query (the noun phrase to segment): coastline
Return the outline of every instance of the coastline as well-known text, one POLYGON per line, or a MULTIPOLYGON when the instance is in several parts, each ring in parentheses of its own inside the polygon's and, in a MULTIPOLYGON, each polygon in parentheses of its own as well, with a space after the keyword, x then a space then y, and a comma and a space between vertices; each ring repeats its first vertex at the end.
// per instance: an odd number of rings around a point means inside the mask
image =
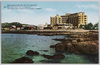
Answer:
POLYGON ((99 48, 98 45, 99 47, 99 41, 98 40, 99 36, 98 31, 90 31, 87 33, 77 33, 79 34, 73 33, 74 34, 67 36, 72 39, 55 39, 53 40, 60 41, 62 42, 55 45, 52 46, 55 48, 55 51, 60 52, 68 51, 69 52, 73 53, 86 54, 98 54, 99 50, 98 52, 99 48))
POLYGON ((77 53, 93 54, 98 54, 98 43, 99 45, 98 37, 99 33, 98 30, 23 30, 19 31, 2 31, 2 33, 10 33, 25 34, 32 34, 43 35, 47 36, 60 35, 68 35, 68 38, 72 38, 70 39, 55 39, 53 40, 60 41, 63 43, 59 43, 57 44, 52 46, 51 44, 51 47, 55 47, 55 51, 59 51, 57 52, 61 51, 61 52, 66 50, 67 51, 77 53))
MULTIPOLYGON (((58 58, 59 58, 59 60, 66 58, 64 57, 66 56, 62 53, 68 52, 69 53, 82 54, 87 56, 86 58, 94 56, 93 57, 93 59, 92 59, 89 58, 89 61, 96 63, 98 63, 97 59, 98 60, 98 43, 99 45, 98 40, 98 31, 94 30, 96 31, 90 30, 92 31, 88 30, 79 30, 81 31, 76 30, 68 31, 69 30, 64 31, 66 30, 61 31, 61 30, 56 31, 52 30, 53 31, 46 30, 42 31, 44 30, 40 30, 36 31, 35 32, 34 34, 37 34, 35 33, 38 32, 40 34, 46 36, 47 34, 47 37, 51 35, 51 34, 54 35, 58 35, 62 34, 65 35, 69 35, 67 36, 68 38, 69 39, 63 38, 65 39, 56 39, 56 38, 52 40, 61 41, 60 43, 54 44, 52 47, 52 45, 49 47, 47 48, 53 48, 55 50, 55 54, 51 55, 53 54, 47 55, 49 54, 45 54, 41 55, 40 52, 39 55, 43 57, 48 59, 49 61, 49 59, 54 60, 58 58), (94 61, 92 60, 95 59, 97 60, 94 61), (60 55, 59 53, 60 51, 60 55), (55 34, 56 33, 58 34, 55 34)), ((19 31, 9 31, 13 33, 14 32, 14 33, 16 32, 18 34, 25 32, 24 34, 33 34, 32 32, 34 32, 34 31, 26 31, 28 32, 23 31, 23 32, 21 31, 21 32, 19 31)), ((28 57, 22 57, 17 59, 12 63, 15 63, 19 61, 16 61, 21 59, 22 60, 25 58, 26 58, 28 59, 26 60, 31 62, 32 61, 33 63, 36 62, 29 59, 28 58, 28 57)), ((34 52, 34 49, 32 52, 29 53, 32 54, 34 52)), ((40 61, 42 62, 46 62, 46 60, 44 61, 40 61)), ((31 50, 31 49, 27 51, 27 52, 31 50)), ((35 52, 39 52, 38 51, 35 51, 35 52)))
MULTIPOLYGON (((11 31, 7 30, 6 32, 6 30, 2 30, 2 33, 11 33, 15 34, 13 33, 20 34, 31 34, 44 35, 63 35, 77 33, 86 33, 90 31, 90 30, 19 30, 11 31)), ((92 30, 93 31, 97 31, 98 33, 98 30, 92 30)))

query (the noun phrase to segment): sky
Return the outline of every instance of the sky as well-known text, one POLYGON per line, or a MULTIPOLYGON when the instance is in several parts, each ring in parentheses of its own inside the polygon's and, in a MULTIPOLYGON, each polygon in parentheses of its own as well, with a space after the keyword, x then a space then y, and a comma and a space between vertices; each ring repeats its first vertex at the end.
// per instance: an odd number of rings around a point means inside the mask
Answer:
POLYGON ((55 14, 59 14, 61 17, 61 15, 65 15, 67 13, 72 13, 81 12, 85 12, 86 15, 88 15, 88 23, 91 22, 94 24, 98 22, 99 22, 99 3, 95 1, 74 1, 76 2, 72 1, 58 1, 60 2, 54 1, 49 1, 51 2, 47 1, 37 1, 39 2, 34 1, 30 2, 32 1, 26 2, 21 2, 15 1, 17 2, 12 2, 8 1, 10 2, 2 2, 1 5, 2 3, 1 7, 2 5, 1 9, 2 7, 1 12, 1 18, 2 16, 1 20, 2 24, 4 22, 10 22, 8 23, 15 22, 19 22, 23 24, 27 24, 36 25, 43 24, 47 23, 50 24, 50 17, 53 17, 57 15, 55 14), (18 5, 25 5, 23 4, 28 5, 34 5, 31 7, 36 8, 40 8, 38 9, 29 9, 31 8, 25 9, 19 9, 21 8, 17 9, 9 9, 8 10, 7 5, 11 7, 11 5, 17 5, 18 8, 18 5))

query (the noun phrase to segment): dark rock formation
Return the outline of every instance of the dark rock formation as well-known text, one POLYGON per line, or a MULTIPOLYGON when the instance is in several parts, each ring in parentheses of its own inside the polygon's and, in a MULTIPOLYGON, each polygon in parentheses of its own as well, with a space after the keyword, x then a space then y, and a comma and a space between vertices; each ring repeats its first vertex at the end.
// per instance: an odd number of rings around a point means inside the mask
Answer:
POLYGON ((72 43, 77 43, 77 40, 72 40, 72 43))
POLYGON ((33 59, 29 59, 28 57, 23 57, 18 59, 17 59, 12 63, 33 63, 35 62, 31 60, 33 59))
POLYGON ((53 56, 43 54, 42 56, 48 59, 53 59, 53 56))
POLYGON ((28 55, 33 55, 31 56, 35 55, 39 55, 39 53, 35 51, 29 50, 25 53, 28 55))
POLYGON ((60 54, 55 54, 54 56, 53 54, 53 59, 64 59, 66 57, 64 55, 60 54))
POLYGON ((44 57, 48 59, 62 59, 66 57, 62 54, 56 54, 52 56, 50 55, 41 55, 44 57))
MULTIPOLYGON (((62 43, 56 44, 55 47, 55 51, 59 52, 63 52, 66 51, 76 53, 89 54, 98 54, 98 43, 99 45, 98 37, 98 33, 88 32, 89 33, 85 33, 79 34, 80 33, 70 35, 71 38, 72 36, 72 39, 60 39, 62 40, 58 39, 61 41, 62 41, 62 43)), ((57 38, 56 40, 58 40, 57 38)))
POLYGON ((77 38, 77 42, 84 42, 84 39, 83 38, 79 38, 78 40, 77 38))
POLYGON ((98 52, 98 45, 97 44, 90 41, 91 42, 82 42, 75 44, 73 44, 75 49, 81 53, 88 54, 97 54, 98 52))
POLYGON ((65 51, 65 45, 62 43, 58 43, 60 44, 56 44, 55 47, 55 51, 57 52, 61 52, 65 51))
POLYGON ((55 45, 51 45, 50 48, 55 48, 55 45))

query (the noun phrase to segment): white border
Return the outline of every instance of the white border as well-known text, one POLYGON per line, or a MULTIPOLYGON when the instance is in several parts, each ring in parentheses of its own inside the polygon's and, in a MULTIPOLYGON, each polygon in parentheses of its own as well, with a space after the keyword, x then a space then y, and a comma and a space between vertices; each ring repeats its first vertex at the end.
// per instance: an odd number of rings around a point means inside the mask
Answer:
POLYGON ((98 0, 0 0, 3 1, 100 1, 98 0))
MULTIPOLYGON (((1 30, 1 1, 95 1, 99 2, 99 17, 100 17, 100 0, 0 0, 0 32, 1 30)), ((34 65, 32 64, 1 64, 1 43, 0 45, 0 65, 34 65)), ((99 64, 69 64, 65 63, 68 65, 100 65, 100 60, 99 60, 99 64)), ((33 64, 36 65, 48 65, 46 64, 33 64)), ((0 44, 1 42, 1 31, 0 33, 0 44)), ((99 35, 100 33, 100 24, 99 25, 99 35)), ((57 65, 59 64, 48 64, 51 65, 57 65)), ((100 36, 99 38, 99 43, 100 41, 100 36)), ((100 55, 100 50, 99 49, 99 53, 100 55)), ((99 22, 100 22, 100 18, 99 18, 99 22)), ((99 59, 100 59, 100 57, 99 55, 99 59)), ((62 65, 63 64, 61 64, 58 65, 62 65)), ((100 48, 100 43, 99 46, 100 48)), ((64 63, 64 65, 65 65, 65 64, 64 63)))

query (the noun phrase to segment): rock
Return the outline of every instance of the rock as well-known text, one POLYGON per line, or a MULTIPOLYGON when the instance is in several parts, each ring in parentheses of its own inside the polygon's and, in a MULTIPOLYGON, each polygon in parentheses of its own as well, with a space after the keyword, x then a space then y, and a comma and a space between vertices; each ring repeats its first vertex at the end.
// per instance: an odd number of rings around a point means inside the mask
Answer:
POLYGON ((91 39, 89 38, 84 38, 84 41, 91 41, 91 39))
POLYGON ((77 43, 77 40, 72 40, 72 43, 77 43))
POLYGON ((84 42, 84 39, 80 38, 76 40, 78 41, 76 42, 84 42))
POLYGON ((83 54, 97 54, 98 52, 98 45, 97 44, 90 41, 86 42, 82 42, 78 43, 75 45, 74 46, 77 51, 83 54))
POLYGON ((53 59, 53 56, 43 54, 42 56, 48 59, 53 59))
POLYGON ((28 55, 33 55, 31 56, 35 55, 39 55, 39 53, 35 51, 29 50, 25 53, 28 55))
POLYGON ((35 50, 33 54, 35 55, 39 55, 38 51, 37 53, 35 50))
POLYGON ((72 39, 66 39, 67 42, 72 42, 72 39))
POLYGON ((51 45, 50 48, 55 48, 55 45, 51 45))
POLYGON ((12 63, 33 63, 35 62, 31 60, 33 59, 29 59, 28 57, 23 57, 18 59, 17 59, 12 63))
POLYGON ((28 55, 33 55, 34 52, 31 50, 29 50, 25 53, 28 55))
POLYGON ((50 50, 38 50, 41 51, 48 52, 50 50))
POLYGON ((61 59, 65 58, 65 56, 61 54, 56 54, 52 56, 50 55, 44 55, 46 54, 42 55, 44 57, 48 59, 61 59))
POLYGON ((60 44, 56 44, 55 47, 55 51, 57 52, 61 52, 65 51, 65 45, 62 43, 58 43, 60 44))
POLYGON ((71 38, 76 38, 80 37, 76 34, 72 35, 71 34, 71 38))
POLYGON ((55 54, 54 56, 53 54, 53 59, 64 59, 66 57, 62 54, 55 54))
POLYGON ((43 50, 44 52, 48 52, 48 50, 43 50))
POLYGON ((80 53, 74 48, 74 45, 78 44, 76 43, 67 43, 66 46, 65 50, 72 53, 72 52, 76 53, 80 53))
POLYGON ((95 43, 98 44, 99 44, 99 41, 98 40, 94 40, 95 43))

